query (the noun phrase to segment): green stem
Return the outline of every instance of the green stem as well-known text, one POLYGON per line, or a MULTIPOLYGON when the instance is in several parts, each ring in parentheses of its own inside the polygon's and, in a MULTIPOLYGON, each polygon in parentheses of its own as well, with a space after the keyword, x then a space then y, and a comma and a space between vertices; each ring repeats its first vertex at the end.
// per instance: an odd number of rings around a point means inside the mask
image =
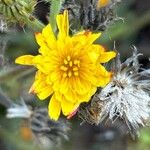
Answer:
POLYGON ((27 25, 32 29, 37 32, 39 31, 43 31, 41 30, 46 26, 44 24, 34 17, 30 20, 29 18, 27 21, 27 25))
POLYGON ((49 20, 51 25, 54 32, 54 34, 57 28, 56 21, 56 16, 59 14, 63 0, 50 0, 51 2, 50 12, 50 16, 49 20))

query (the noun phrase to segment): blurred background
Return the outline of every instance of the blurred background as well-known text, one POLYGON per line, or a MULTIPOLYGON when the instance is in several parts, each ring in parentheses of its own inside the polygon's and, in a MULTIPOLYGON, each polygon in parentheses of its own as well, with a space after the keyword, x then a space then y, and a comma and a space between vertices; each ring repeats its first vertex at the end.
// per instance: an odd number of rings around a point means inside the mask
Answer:
MULTIPOLYGON (((25 54, 37 54, 38 46, 35 41, 33 31, 16 24, 15 29, 14 27, 10 28, 10 32, 6 33, 0 32, 0 87, 3 92, 12 100, 16 103, 20 103, 20 99, 23 99, 26 103, 37 107, 43 105, 49 101, 42 102, 37 100, 37 97, 28 94, 28 91, 34 79, 34 75, 35 71, 32 67, 23 67, 15 64, 14 62, 16 57, 25 54)), ((149 61, 150 53, 150 1, 149 0, 123 0, 120 4, 116 6, 114 11, 117 15, 117 19, 113 23, 109 25, 102 35, 98 42, 99 42, 109 49, 114 49, 114 40, 115 42, 115 47, 121 55, 122 60, 128 57, 132 52, 131 46, 134 45, 136 46, 139 52, 143 53, 143 55, 140 59, 140 62, 144 68, 150 68, 150 63, 149 61)), ((150 129, 146 128, 140 131, 140 136, 134 139, 129 136, 125 135, 119 130, 118 126, 107 126, 103 125, 97 126, 93 126, 85 123, 81 126, 81 121, 77 116, 69 120, 70 124, 70 129, 68 134, 70 139, 66 140, 63 140, 61 145, 53 144, 56 147, 50 147, 46 148, 54 150, 56 149, 65 150, 142 150, 150 150, 150 129)), ((27 119, 10 119, 6 118, 6 108, 0 104, 0 150, 43 150, 44 146, 37 142, 31 130, 27 119)), ((41 1, 36 6, 35 14, 43 23, 48 24, 46 16, 49 12, 49 3, 41 1)))

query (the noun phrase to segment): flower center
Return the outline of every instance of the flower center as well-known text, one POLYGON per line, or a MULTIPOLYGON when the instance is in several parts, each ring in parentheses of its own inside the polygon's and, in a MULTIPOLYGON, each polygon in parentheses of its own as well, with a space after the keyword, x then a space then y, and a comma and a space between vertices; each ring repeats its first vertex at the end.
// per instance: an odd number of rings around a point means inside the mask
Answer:
POLYGON ((73 76, 79 76, 80 61, 80 60, 72 58, 70 57, 72 56, 67 56, 63 61, 63 65, 60 66, 60 68, 63 72, 63 76, 64 78, 69 77, 69 78, 73 76))

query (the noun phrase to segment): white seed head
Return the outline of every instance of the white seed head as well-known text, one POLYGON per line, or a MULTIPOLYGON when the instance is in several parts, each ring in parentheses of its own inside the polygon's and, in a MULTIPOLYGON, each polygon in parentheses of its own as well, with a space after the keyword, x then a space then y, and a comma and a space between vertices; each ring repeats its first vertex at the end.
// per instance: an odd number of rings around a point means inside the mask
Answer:
POLYGON ((142 54, 137 54, 137 50, 134 46, 134 51, 132 56, 122 63, 120 61, 119 54, 114 65, 114 69, 115 71, 112 79, 110 83, 104 88, 101 91, 98 95, 99 99, 104 102, 104 105, 101 113, 102 119, 102 120, 106 118, 107 117, 113 121, 117 118, 120 118, 124 120, 127 124, 130 130, 134 129, 135 130, 142 126, 146 126, 146 123, 149 118, 150 114, 150 106, 149 108, 150 100, 150 69, 146 70, 142 69, 138 61, 138 57, 142 54))
POLYGON ((21 105, 15 104, 14 104, 10 107, 7 109, 7 113, 6 117, 9 118, 30 118, 32 114, 32 112, 29 108, 24 102, 22 99, 22 104, 21 105))

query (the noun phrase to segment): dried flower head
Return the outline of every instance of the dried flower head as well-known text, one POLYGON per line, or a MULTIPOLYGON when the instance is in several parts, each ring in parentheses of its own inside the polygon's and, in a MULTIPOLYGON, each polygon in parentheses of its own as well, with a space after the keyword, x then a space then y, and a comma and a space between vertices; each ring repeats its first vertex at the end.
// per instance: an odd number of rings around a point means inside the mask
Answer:
POLYGON ((135 47, 134 50, 133 55, 129 58, 123 63, 121 64, 119 57, 118 55, 118 58, 115 64, 115 73, 110 83, 100 92, 98 96, 100 100, 104 102, 104 106, 101 114, 102 118, 108 117, 109 119, 114 120, 116 117, 121 118, 126 122, 129 128, 129 129, 133 129, 136 130, 141 126, 146 126, 146 124, 150 116, 150 108, 149 106, 150 102, 150 98, 149 94, 150 90, 150 69, 146 70, 142 68, 138 62, 138 57, 142 54, 137 54, 137 51, 135 47))
POLYGON ((63 139, 66 140, 68 140, 68 132, 70 129, 70 124, 66 121, 62 119, 56 122, 50 119, 48 115, 48 110, 45 108, 37 108, 31 109, 31 107, 29 108, 22 100, 22 104, 18 105, 19 104, 13 104, 9 107, 7 109, 7 118, 19 118, 26 119, 28 122, 30 130, 31 129, 33 136, 33 137, 38 144, 43 147, 47 147, 60 146, 61 143, 63 139))
POLYGON ((81 118, 83 122, 82 121, 82 125, 84 122, 89 122, 87 123, 94 125, 98 125, 100 123, 102 108, 103 110, 103 102, 101 102, 97 96, 97 94, 95 94, 91 99, 91 100, 89 103, 85 103, 80 106, 79 109, 78 114, 79 118, 81 118))
POLYGON ((142 68, 138 61, 138 57, 142 54, 137 54, 137 51, 135 47, 134 50, 133 55, 124 62, 122 64, 120 61, 119 54, 113 67, 114 69, 114 74, 112 79, 110 83, 109 83, 100 91, 98 91, 96 95, 92 98, 91 103, 87 106, 89 107, 81 107, 85 109, 80 109, 80 117, 84 120, 89 122, 93 124, 98 124, 104 120, 111 120, 111 122, 115 124, 116 119, 122 120, 127 125, 130 132, 135 133, 140 128, 138 127, 146 126, 148 122, 148 120, 150 116, 150 95, 149 97, 150 91, 150 69, 147 70, 142 68), (91 108, 94 111, 88 115, 87 116, 87 112, 91 112, 91 108))
POLYGON ((30 119, 30 129, 31 127, 33 134, 34 132, 35 138, 37 141, 38 139, 41 144, 44 144, 46 140, 48 142, 55 145, 53 146, 60 146, 62 139, 67 140, 69 140, 68 136, 68 132, 70 129, 70 124, 66 121, 63 119, 58 119, 60 120, 56 122, 50 119, 48 115, 48 110, 45 108, 36 108, 32 114, 31 118, 30 119))
POLYGON ((106 29, 106 27, 116 19, 116 16, 114 10, 114 5, 115 7, 117 3, 121 1, 118 0, 79 0, 65 0, 62 6, 62 11, 66 9, 68 10, 70 15, 69 17, 70 23, 71 21, 71 26, 70 28, 74 31, 80 30, 81 26, 85 29, 87 29, 95 31, 102 31, 106 29))
POLYGON ((60 117, 61 109, 65 116, 71 115, 78 107, 82 102, 88 102, 98 87, 102 87, 106 85, 110 81, 111 77, 111 73, 106 70, 100 63, 106 63, 111 59, 115 57, 116 53, 112 51, 113 52, 106 52, 104 48, 100 45, 92 43, 100 36, 100 33, 94 34, 89 31, 83 31, 76 34, 72 36, 69 36, 69 30, 68 11, 64 11, 64 14, 57 15, 57 23, 59 30, 57 38, 55 37, 50 24, 45 27, 41 33, 36 33, 36 38, 37 42, 40 46, 39 50, 40 54, 36 56, 28 55, 22 56, 16 59, 16 63, 20 64, 29 65, 34 65, 38 70, 35 77, 35 81, 30 90, 30 92, 37 94, 40 99, 44 99, 51 95, 52 95, 49 105, 49 114, 52 119, 56 120, 60 117))

